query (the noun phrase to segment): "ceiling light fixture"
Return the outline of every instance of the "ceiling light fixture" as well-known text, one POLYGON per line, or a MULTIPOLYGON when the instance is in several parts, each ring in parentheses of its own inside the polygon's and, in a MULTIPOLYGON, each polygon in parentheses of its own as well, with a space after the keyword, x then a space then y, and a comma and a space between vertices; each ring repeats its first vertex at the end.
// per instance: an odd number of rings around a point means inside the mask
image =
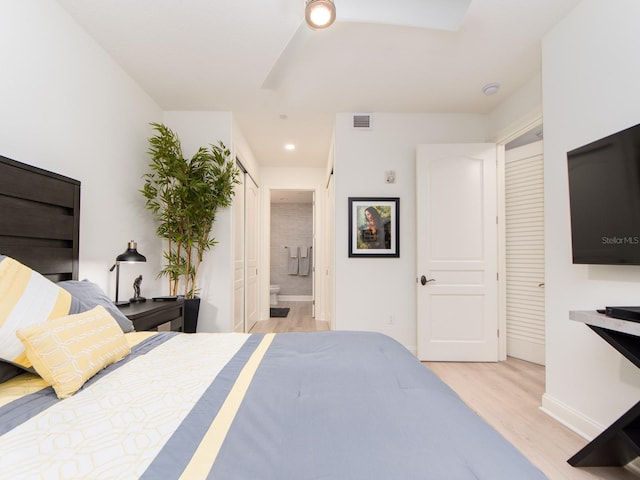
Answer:
POLYGON ((321 29, 329 27, 335 21, 336 15, 336 9, 333 0, 306 0, 305 11, 305 20, 310 27, 314 29, 321 29))
POLYGON ((499 90, 500 88, 500 84, 498 83, 489 83, 482 88, 482 91, 484 95, 488 96, 496 94, 499 90))
POLYGON ((295 150, 295 145, 293 144, 285 144, 284 148, 289 151, 291 151, 295 150))

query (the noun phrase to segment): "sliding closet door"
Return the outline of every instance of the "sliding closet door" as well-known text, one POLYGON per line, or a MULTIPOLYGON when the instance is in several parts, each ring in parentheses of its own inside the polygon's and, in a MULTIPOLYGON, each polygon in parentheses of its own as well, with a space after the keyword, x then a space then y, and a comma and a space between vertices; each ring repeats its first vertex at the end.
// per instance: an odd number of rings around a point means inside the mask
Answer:
POLYGON ((244 308, 245 298, 245 252, 244 241, 245 219, 245 197, 244 190, 245 174, 239 175, 240 184, 236 185, 234 189, 235 194, 233 201, 233 225, 234 233, 233 237, 234 247, 234 294, 233 325, 234 332, 245 332, 245 312, 244 308))
POLYGON ((259 292, 258 271, 259 229, 259 188, 248 174, 245 177, 245 287, 245 302, 244 306, 245 316, 245 331, 248 332, 254 325, 258 319, 259 292))
POLYGON ((325 249, 324 254, 326 268, 324 271, 324 293, 325 297, 324 310, 324 319, 328 322, 330 331, 334 329, 334 257, 335 253, 334 238, 334 179, 333 174, 330 175, 325 194, 325 220, 323 228, 325 229, 324 242, 325 249))
POLYGON ((258 218, 259 192, 258 186, 238 161, 238 166, 242 172, 239 178, 240 183, 234 187, 235 194, 233 202, 234 250, 234 332, 248 332, 254 325, 258 318, 258 298, 259 294, 258 285, 259 216, 258 218))

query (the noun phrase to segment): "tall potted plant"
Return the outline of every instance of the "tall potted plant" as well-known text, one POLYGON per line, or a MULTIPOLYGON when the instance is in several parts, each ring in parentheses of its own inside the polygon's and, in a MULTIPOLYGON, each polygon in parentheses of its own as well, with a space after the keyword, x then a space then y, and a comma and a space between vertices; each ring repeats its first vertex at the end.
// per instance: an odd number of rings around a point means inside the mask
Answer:
POLYGON ((159 275, 168 278, 170 295, 183 295, 185 299, 185 332, 196 332, 199 301, 197 279, 204 253, 218 243, 210 235, 218 209, 230 206, 234 195, 234 187, 239 181, 239 171, 230 158, 230 152, 221 141, 208 147, 200 147, 191 159, 184 158, 178 135, 163 124, 151 123, 156 134, 149 139, 150 172, 144 175, 145 182, 141 192, 146 200, 146 208, 151 211, 158 222, 157 233, 165 242, 164 260, 165 264, 159 275), (195 319, 188 318, 187 313, 193 310, 195 303, 195 319))

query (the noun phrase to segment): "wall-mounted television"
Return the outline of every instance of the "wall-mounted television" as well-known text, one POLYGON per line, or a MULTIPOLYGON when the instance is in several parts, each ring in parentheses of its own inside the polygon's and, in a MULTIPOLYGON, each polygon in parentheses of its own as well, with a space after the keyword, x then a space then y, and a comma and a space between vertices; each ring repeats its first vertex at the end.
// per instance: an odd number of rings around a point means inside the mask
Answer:
POLYGON ((567 152, 573 264, 640 265, 640 124, 567 152))

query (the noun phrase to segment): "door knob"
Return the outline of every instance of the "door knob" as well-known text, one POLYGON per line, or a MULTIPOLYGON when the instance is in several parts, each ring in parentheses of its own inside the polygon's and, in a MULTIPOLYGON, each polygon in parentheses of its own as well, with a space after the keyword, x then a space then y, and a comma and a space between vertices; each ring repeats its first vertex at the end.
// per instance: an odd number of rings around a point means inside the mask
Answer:
POLYGON ((430 282, 432 282, 436 280, 434 279, 427 279, 423 274, 420 278, 420 282, 423 286, 430 282))

